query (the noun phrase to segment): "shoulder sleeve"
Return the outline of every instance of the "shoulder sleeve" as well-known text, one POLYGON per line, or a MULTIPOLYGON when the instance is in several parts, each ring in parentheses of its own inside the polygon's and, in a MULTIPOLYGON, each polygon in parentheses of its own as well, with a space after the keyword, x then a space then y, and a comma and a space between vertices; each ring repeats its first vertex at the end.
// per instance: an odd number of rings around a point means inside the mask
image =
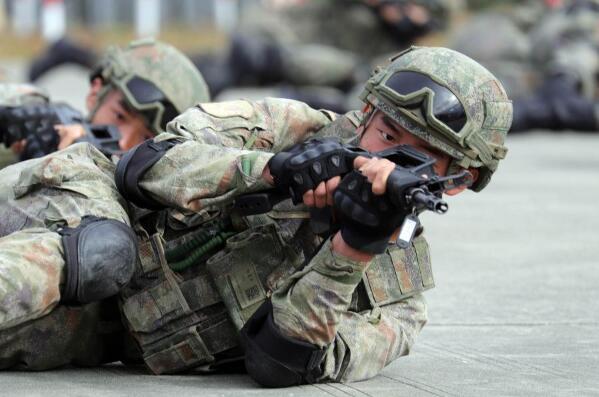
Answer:
POLYGON ((304 103, 292 100, 276 98, 268 98, 261 101, 253 102, 245 100, 240 100, 218 103, 203 103, 186 111, 169 123, 167 129, 170 133, 203 143, 233 148, 266 150, 276 152, 294 143, 304 140, 329 123, 336 117, 334 113, 312 109, 304 103))
POLYGON ((238 195, 271 187, 261 179, 262 172, 272 154, 294 143, 308 138, 330 122, 337 115, 324 111, 317 111, 298 101, 269 98, 259 102, 239 101, 201 104, 184 112, 168 125, 167 131, 154 139, 158 141, 183 137, 185 142, 172 148, 146 173, 139 185, 152 195, 154 199, 170 207, 194 211, 228 202, 238 195))

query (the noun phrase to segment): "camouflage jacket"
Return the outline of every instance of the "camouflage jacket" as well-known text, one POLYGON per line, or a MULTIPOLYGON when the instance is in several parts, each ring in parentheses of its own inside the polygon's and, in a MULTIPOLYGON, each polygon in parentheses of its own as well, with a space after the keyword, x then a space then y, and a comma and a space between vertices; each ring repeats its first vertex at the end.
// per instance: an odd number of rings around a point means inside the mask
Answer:
POLYGON ((323 241, 309 230, 306 208, 283 202, 268 214, 237 219, 228 209, 233 197, 270 187, 261 178, 262 171, 273 153, 293 143, 318 135, 336 135, 348 140, 355 139, 355 131, 361 115, 356 111, 341 117, 326 111, 316 111, 299 102, 277 99, 266 99, 255 103, 244 101, 203 104, 188 110, 169 124, 167 133, 157 136, 157 140, 183 139, 145 173, 140 184, 153 198, 171 209, 157 213, 138 212, 135 223, 140 240, 140 259, 134 279, 121 295, 121 306, 127 325, 141 348, 144 361, 154 373, 171 373, 193 368, 213 369, 242 357, 236 333, 261 303, 270 298, 273 306, 275 323, 283 333, 326 349, 322 381, 352 381, 372 377, 393 360, 408 353, 416 336, 426 321, 426 307, 420 292, 433 286, 427 242, 421 236, 405 251, 393 246, 367 264, 343 258, 332 251, 328 240, 323 241))

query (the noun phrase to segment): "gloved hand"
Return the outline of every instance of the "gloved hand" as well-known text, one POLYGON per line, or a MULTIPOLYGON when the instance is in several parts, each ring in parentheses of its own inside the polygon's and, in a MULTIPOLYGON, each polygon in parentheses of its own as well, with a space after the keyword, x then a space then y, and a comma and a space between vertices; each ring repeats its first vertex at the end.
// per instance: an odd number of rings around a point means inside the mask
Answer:
POLYGON ((402 224, 406 216, 412 213, 412 206, 408 204, 406 197, 410 189, 420 184, 425 180, 406 169, 395 168, 387 180, 386 191, 385 195, 376 195, 372 193, 372 185, 367 178, 357 171, 353 171, 344 177, 334 194, 334 209, 343 239, 349 246, 360 251, 375 254, 379 254, 384 252, 392 235, 402 224))
POLYGON ((336 176, 345 175, 353 169, 353 161, 357 153, 365 153, 362 149, 342 145, 337 138, 317 138, 294 145, 283 151, 278 153, 270 159, 268 166, 276 187, 284 193, 291 195, 294 204, 301 203, 304 192, 316 188, 321 182, 326 181, 336 176))

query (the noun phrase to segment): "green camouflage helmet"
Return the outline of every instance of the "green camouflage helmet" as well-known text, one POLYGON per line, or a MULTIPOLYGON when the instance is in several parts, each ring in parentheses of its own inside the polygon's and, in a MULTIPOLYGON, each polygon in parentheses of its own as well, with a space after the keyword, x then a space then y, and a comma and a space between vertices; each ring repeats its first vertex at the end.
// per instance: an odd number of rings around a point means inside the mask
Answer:
POLYGON ((184 110, 200 102, 209 102, 210 96, 206 83, 198 70, 187 57, 171 45, 151 39, 145 39, 132 42, 125 48, 111 47, 107 50, 96 69, 91 75, 92 79, 98 77, 108 84, 103 96, 111 86, 122 92, 128 104, 145 117, 151 130, 157 134, 164 130, 167 123, 184 110))
POLYGON ((469 57, 450 49, 429 47, 412 47, 390 59, 390 64, 377 68, 367 82, 360 98, 367 104, 383 112, 409 131, 452 157, 449 172, 454 172, 461 168, 479 168, 479 176, 470 189, 479 192, 487 185, 499 162, 507 153, 504 141, 512 120, 512 104, 500 82, 487 70, 469 57))

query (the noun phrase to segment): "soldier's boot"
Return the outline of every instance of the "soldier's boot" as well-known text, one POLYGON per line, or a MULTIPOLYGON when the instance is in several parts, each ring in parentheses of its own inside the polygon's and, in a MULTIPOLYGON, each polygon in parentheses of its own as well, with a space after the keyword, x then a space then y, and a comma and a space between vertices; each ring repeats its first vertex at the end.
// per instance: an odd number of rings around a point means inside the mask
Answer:
POLYGON ((62 238, 65 260, 65 281, 61 294, 61 301, 68 303, 87 303, 97 301, 117 294, 123 286, 128 283, 134 272, 137 255, 137 242, 135 234, 129 226, 116 220, 88 216, 83 218, 80 225, 74 228, 64 228, 59 231, 62 238))

